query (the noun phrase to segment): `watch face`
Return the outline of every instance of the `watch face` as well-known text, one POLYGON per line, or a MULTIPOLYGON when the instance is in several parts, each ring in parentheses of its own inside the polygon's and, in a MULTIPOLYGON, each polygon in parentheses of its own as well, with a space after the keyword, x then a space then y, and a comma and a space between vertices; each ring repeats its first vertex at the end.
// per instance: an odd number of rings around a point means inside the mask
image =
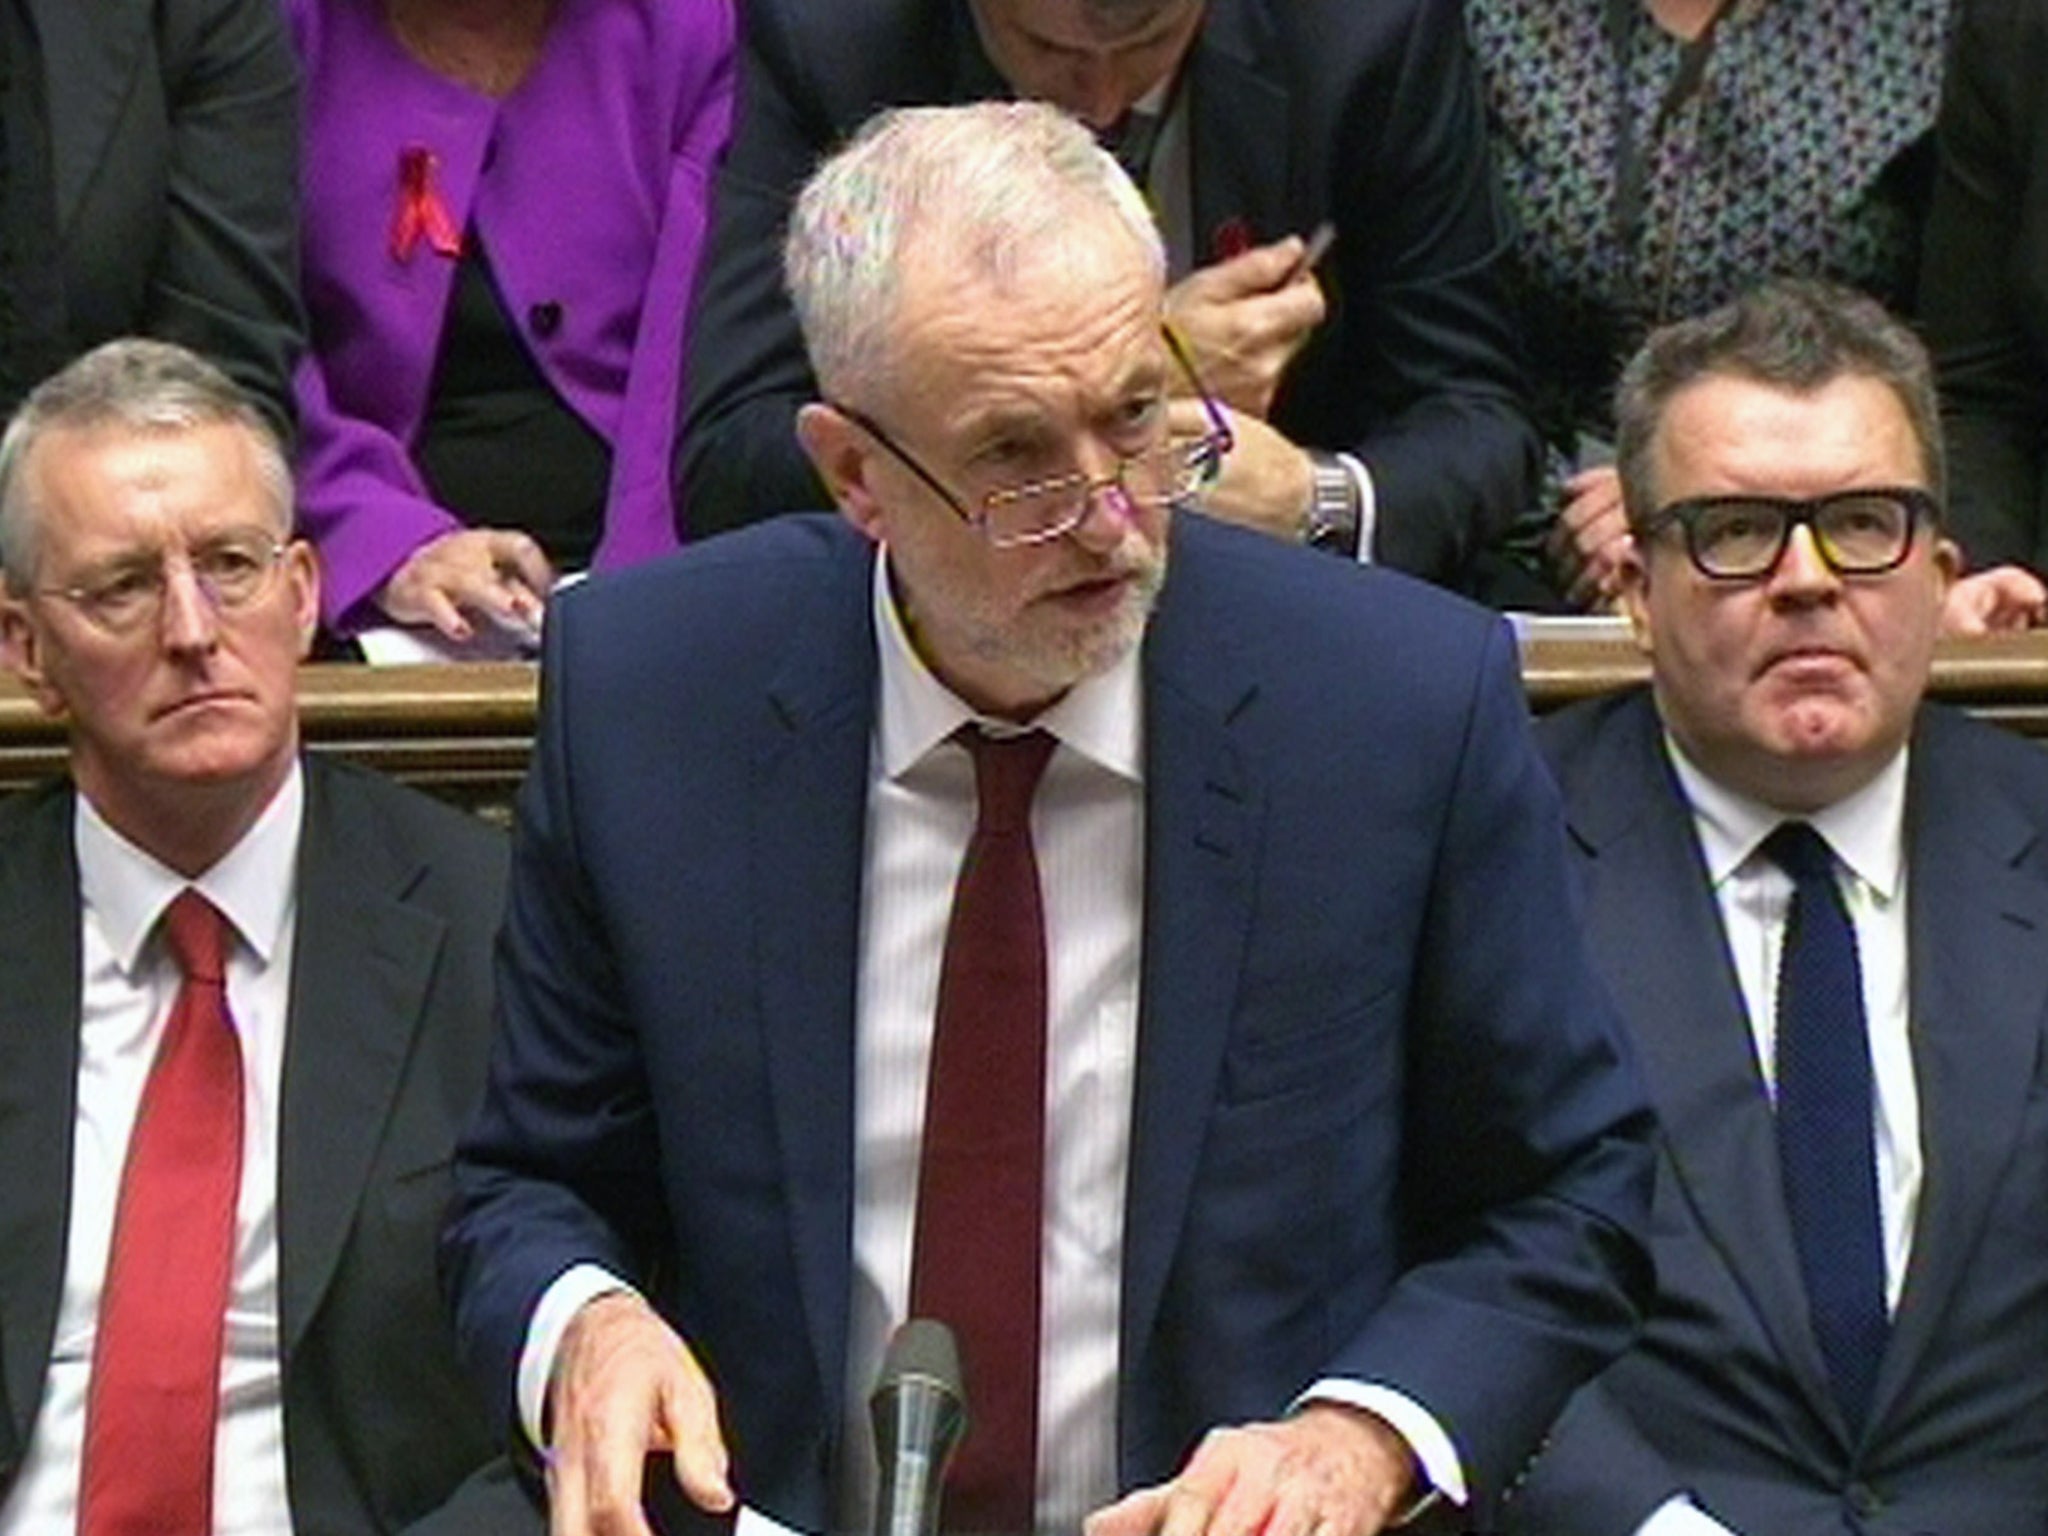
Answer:
POLYGON ((1307 522, 1306 542, 1317 548, 1351 552, 1355 547, 1359 517, 1356 486, 1342 464, 1318 460, 1312 467, 1312 501, 1307 522))

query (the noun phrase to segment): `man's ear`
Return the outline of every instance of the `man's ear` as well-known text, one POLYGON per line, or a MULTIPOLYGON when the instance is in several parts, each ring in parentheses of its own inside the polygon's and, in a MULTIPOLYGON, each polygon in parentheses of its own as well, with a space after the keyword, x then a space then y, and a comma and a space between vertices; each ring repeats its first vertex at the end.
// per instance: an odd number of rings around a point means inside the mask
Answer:
POLYGON ((795 423, 799 441, 843 516, 866 536, 877 543, 884 542, 881 503, 871 482, 878 456, 867 433, 838 409, 818 401, 801 406, 795 423))
POLYGON ((299 639, 299 660, 304 661, 310 654, 318 623, 321 574, 317 555, 311 544, 302 539, 292 539, 286 545, 282 558, 299 639))
POLYGON ((1933 542, 1931 555, 1940 588, 1944 595, 1965 573, 1967 564, 1963 551, 1955 541, 1946 537, 1937 536, 1933 542))
POLYGON ((17 677, 31 693, 44 713, 54 718, 62 718, 66 713, 62 697, 49 679, 45 665, 40 632, 24 600, 0 588, 0 665, 17 677))
POLYGON ((1653 630, 1648 601, 1649 570, 1646 557, 1637 539, 1632 535, 1620 558, 1617 571, 1618 588, 1617 597, 1622 614, 1628 621, 1632 637, 1639 650, 1646 654, 1652 650, 1653 630))

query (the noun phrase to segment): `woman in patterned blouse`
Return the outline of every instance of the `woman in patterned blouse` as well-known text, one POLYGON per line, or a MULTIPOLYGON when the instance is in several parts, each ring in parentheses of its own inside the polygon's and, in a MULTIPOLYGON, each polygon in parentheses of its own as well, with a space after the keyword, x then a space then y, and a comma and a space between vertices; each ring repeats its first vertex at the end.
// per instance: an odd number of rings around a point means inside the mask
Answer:
POLYGON ((1496 158, 1520 233, 1518 266, 1538 426, 1549 445, 1544 504, 1519 529, 1516 557, 1551 574, 1577 607, 1609 600, 1628 537, 1610 456, 1610 392, 1621 363, 1655 324, 1707 310, 1771 274, 1817 275, 1852 284, 1901 309, 1911 297, 1919 230, 1932 178, 1932 135, 1951 0, 1467 0, 1467 18, 1485 85, 1496 158))

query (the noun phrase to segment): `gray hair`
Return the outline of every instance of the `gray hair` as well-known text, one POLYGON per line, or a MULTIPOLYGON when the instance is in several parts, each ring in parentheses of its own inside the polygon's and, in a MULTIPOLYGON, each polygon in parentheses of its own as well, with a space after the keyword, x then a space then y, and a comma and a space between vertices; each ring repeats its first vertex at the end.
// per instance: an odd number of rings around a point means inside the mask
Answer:
POLYGON ((901 268, 911 242, 938 243, 969 270, 1004 284, 1026 254, 1058 247, 1081 221, 1118 218, 1164 278, 1165 252, 1148 207, 1123 170, 1081 124, 1044 102, 987 102, 960 106, 892 109, 872 118, 847 145, 821 165, 800 194, 792 214, 784 250, 785 273, 814 372, 827 397, 853 399, 887 375, 901 268))
POLYGON ((216 367, 182 346, 130 336, 109 341, 82 355, 37 386, 20 405, 0 438, 0 577, 18 594, 32 581, 39 557, 41 508, 29 469, 34 450, 50 433, 120 427, 139 433, 175 433, 223 423, 244 429, 255 452, 257 471, 282 532, 289 529, 293 504, 292 472, 278 435, 247 394, 216 367))
POLYGON ((1927 352, 1913 332, 1868 296, 1821 280, 1771 279, 1707 315, 1665 326, 1652 334, 1625 368, 1617 385, 1615 410, 1618 473, 1630 522, 1637 530, 1659 507, 1652 457, 1656 435, 1673 396, 1707 377, 1733 377, 1796 393, 1813 392, 1845 376, 1867 378, 1889 387, 1905 412, 1919 448, 1928 483, 1939 504, 1945 495, 1946 469, 1934 375, 1927 352))

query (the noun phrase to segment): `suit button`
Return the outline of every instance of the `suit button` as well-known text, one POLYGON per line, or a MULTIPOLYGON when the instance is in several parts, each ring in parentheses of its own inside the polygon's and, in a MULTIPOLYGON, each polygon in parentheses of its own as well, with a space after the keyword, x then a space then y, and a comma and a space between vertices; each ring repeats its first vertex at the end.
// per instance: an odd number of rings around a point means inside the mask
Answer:
POLYGON ((1884 1511, 1884 1501, 1876 1490, 1861 1481, 1849 1484, 1845 1490, 1845 1499, 1853 1513, 1862 1518, 1875 1518, 1884 1511))
POLYGON ((562 305, 554 301, 543 301, 530 306, 527 315, 528 324, 533 334, 541 340, 549 339, 559 330, 563 317, 562 305))

